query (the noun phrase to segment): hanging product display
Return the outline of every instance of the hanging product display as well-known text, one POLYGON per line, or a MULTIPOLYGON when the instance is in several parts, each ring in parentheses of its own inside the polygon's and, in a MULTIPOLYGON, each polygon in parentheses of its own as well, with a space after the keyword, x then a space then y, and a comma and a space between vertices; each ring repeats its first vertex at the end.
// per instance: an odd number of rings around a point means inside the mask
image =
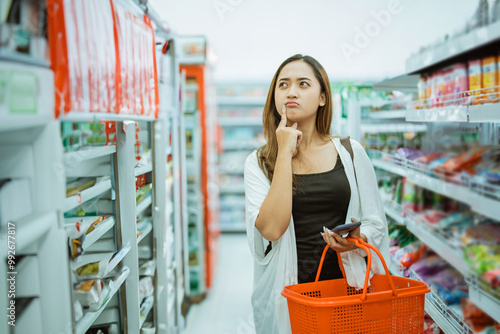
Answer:
POLYGON ((107 1, 90 0, 85 2, 56 0, 48 0, 49 45, 52 51, 51 56, 52 68, 55 75, 55 85, 56 117, 72 112, 111 113, 130 115, 141 115, 153 118, 158 118, 159 106, 158 76, 156 62, 154 31, 150 19, 144 14, 136 15, 113 0, 107 1))

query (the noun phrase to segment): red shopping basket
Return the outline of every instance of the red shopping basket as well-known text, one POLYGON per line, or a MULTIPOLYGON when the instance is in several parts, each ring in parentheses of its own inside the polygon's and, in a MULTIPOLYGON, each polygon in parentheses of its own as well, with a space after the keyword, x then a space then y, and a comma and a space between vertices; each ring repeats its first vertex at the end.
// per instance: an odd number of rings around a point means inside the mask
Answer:
MULTIPOLYGON (((318 281, 328 247, 324 249, 316 277, 315 282, 286 286, 281 293, 287 300, 292 332, 294 334, 361 333, 422 333, 424 324, 424 308, 425 294, 430 291, 425 283, 405 278, 391 276, 384 260, 379 251, 373 246, 357 238, 348 238, 347 240, 354 242, 357 246, 365 250, 368 255, 367 267, 371 267, 371 253, 368 248, 373 249, 382 261, 386 274, 377 274, 372 276, 370 288, 368 287, 369 269, 366 275, 363 290, 358 290, 348 285, 345 278, 323 281, 318 281)), ((340 255, 338 254, 340 267, 345 277, 345 273, 340 255)))

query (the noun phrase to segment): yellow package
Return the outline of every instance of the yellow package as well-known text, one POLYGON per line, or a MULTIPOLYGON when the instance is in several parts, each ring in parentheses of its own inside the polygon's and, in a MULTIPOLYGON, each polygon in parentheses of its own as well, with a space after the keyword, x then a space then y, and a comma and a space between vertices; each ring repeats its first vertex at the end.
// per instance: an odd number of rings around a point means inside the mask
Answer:
POLYGON ((76 269, 77 274, 81 276, 91 275, 95 275, 98 274, 99 270, 99 262, 93 262, 95 263, 90 263, 86 265, 84 265, 76 269))
POLYGON ((481 60, 473 60, 468 62, 469 89, 474 92, 470 92, 472 96, 478 96, 473 98, 472 104, 478 104, 479 102, 478 100, 481 93, 479 90, 482 88, 482 71, 481 60))
MULTIPOLYGON (((497 63, 497 85, 500 86, 500 53, 497 57, 496 61, 497 63)), ((500 98, 500 87, 496 90, 499 94, 498 93, 497 98, 500 98)))
POLYGON ((485 95, 481 98, 489 101, 487 102, 491 102, 494 97, 495 89, 485 89, 487 88, 493 87, 497 86, 497 66, 496 57, 486 57, 482 59, 482 78, 483 88, 485 88, 484 93, 485 95))
POLYGON ((86 235, 87 235, 93 231, 97 225, 103 221, 103 219, 104 218, 100 217, 90 225, 86 233, 86 235))

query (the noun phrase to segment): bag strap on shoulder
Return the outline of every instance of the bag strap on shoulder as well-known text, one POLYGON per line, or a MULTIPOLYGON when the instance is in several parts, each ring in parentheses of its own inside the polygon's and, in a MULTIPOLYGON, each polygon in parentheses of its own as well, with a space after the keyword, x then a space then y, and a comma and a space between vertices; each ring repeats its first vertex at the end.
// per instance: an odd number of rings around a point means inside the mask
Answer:
POLYGON ((355 174, 356 184, 357 182, 357 178, 355 169, 354 164, 354 155, 352 147, 350 140, 350 136, 345 136, 347 137, 340 137, 341 144, 344 146, 349 153, 353 162, 354 176, 355 174))

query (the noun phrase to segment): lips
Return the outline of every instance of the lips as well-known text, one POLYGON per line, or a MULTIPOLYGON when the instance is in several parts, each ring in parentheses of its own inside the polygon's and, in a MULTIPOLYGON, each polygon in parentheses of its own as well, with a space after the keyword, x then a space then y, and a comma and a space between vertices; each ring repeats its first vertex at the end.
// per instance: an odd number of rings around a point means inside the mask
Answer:
POLYGON ((297 102, 287 102, 285 105, 288 107, 295 107, 299 105, 297 102))

